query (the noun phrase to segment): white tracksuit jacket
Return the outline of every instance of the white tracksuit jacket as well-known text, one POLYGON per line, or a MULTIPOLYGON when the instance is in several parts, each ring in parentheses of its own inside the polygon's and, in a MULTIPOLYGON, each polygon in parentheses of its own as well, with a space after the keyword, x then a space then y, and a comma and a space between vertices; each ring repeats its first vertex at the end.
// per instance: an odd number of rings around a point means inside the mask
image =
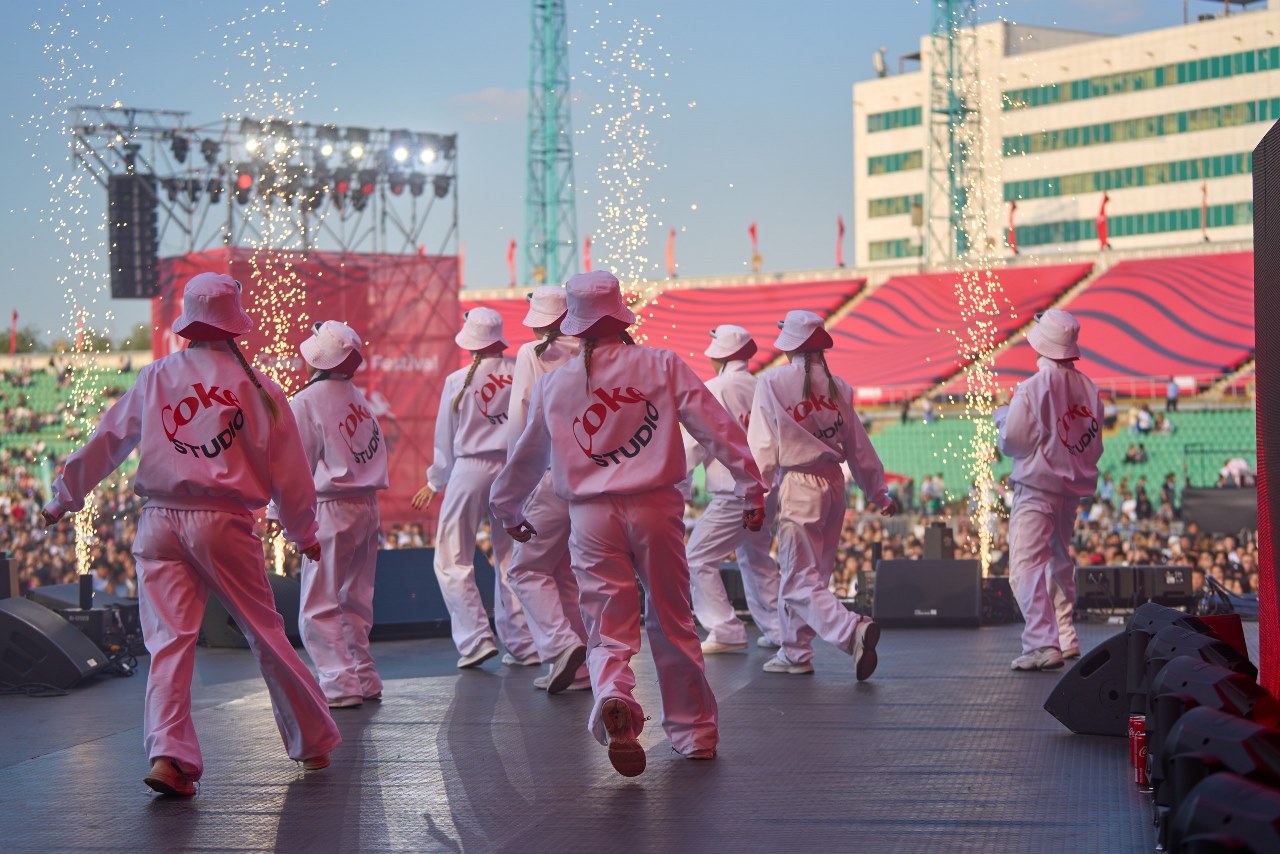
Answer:
MULTIPOLYGON (((477 533, 488 514, 489 489, 506 459, 509 427, 508 411, 513 379, 514 360, 502 354, 481 359, 455 413, 453 403, 470 370, 470 366, 451 373, 445 380, 435 427, 434 458, 427 472, 428 485, 437 492, 448 486, 439 511, 434 567, 451 619, 451 634, 461 654, 467 656, 492 637, 485 609, 474 579, 474 553, 477 533)), ((537 653, 519 602, 506 577, 512 541, 495 527, 492 534, 495 580, 494 613, 498 635, 512 656, 524 661, 537 653)))
POLYGON ((192 718, 190 693, 195 647, 209 591, 220 599, 245 634, 267 684, 278 727, 290 757, 300 760, 326 753, 341 741, 319 687, 288 641, 267 580, 260 539, 254 534, 252 512, 275 500, 286 536, 303 550, 316 543, 315 492, 293 414, 281 389, 261 372, 254 373, 281 410, 275 421, 227 344, 215 343, 184 350, 142 367, 133 387, 105 414, 87 445, 68 458, 46 510, 56 517, 83 508, 84 496, 137 447, 141 453, 133 488, 145 501, 133 547, 139 580, 140 618, 151 661, 144 710, 144 742, 149 758, 168 757, 196 779, 202 774, 203 762, 192 718))
POLYGON ((1015 489, 1009 525, 1011 586, 1026 621, 1022 638, 1024 653, 1044 647, 1068 648, 1079 645, 1072 620, 1075 596, 1074 563, 1069 552, 1078 500, 1095 491, 1102 448, 1102 403, 1097 387, 1071 364, 1040 357, 1037 373, 1019 385, 1007 410, 996 411, 1000 450, 1014 459, 1010 480, 1015 489))
MULTIPOLYGON (((707 490, 713 497, 692 531, 686 551, 690 568, 693 611, 698 620, 708 631, 708 640, 726 644, 741 644, 747 641, 746 628, 735 614, 718 571, 724 554, 735 551, 749 608, 754 621, 764 637, 775 644, 779 642, 778 607, 779 569, 770 552, 773 540, 772 519, 767 517, 761 531, 749 532, 742 527, 740 518, 741 502, 733 494, 735 483, 730 472, 687 433, 685 437, 686 464, 689 473, 700 464, 705 466, 707 490)), ((744 429, 748 427, 757 381, 744 360, 728 361, 719 374, 706 382, 706 387, 744 429)), ((768 503, 771 517, 776 503, 771 495, 768 503)))
POLYGON ((380 520, 376 493, 388 486, 388 459, 383 434, 366 398, 349 378, 335 376, 306 385, 291 401, 317 492, 322 551, 319 563, 304 558, 301 576, 300 627, 303 641, 318 671, 321 687, 329 699, 380 695, 382 687, 369 647, 369 634, 373 624, 373 595, 380 520))
POLYGON ((740 428, 686 364, 669 351, 601 339, 592 354, 589 389, 584 357, 576 358, 536 383, 527 425, 492 492, 492 509, 502 527, 513 528, 523 520, 525 502, 550 465, 555 493, 570 503, 570 551, 581 588, 581 605, 588 632, 588 662, 595 701, 587 726, 600 743, 608 743, 600 712, 606 699, 621 698, 631 707, 634 732, 642 730, 645 715, 633 695, 636 678, 628 663, 640 648, 640 608, 635 579, 641 578, 648 601, 646 624, 662 697, 664 729, 679 753, 716 746, 718 739, 718 713, 714 695, 706 680, 699 641, 689 607, 689 576, 684 554, 683 501, 676 486, 686 475, 680 424, 727 465, 735 481, 735 493, 751 507, 763 507, 765 490, 740 428))
POLYGON ((837 397, 832 401, 826 373, 815 360, 810 373, 810 397, 804 399, 805 359, 797 358, 790 363, 759 375, 748 432, 751 446, 764 475, 778 483, 778 562, 781 576, 780 591, 781 660, 791 664, 806 664, 812 657, 812 641, 816 635, 852 655, 857 624, 867 618, 848 610, 827 587, 833 572, 846 503, 841 463, 848 463, 854 479, 872 504, 884 508, 889 502, 882 465, 851 403, 853 394, 847 382, 835 377, 837 397))

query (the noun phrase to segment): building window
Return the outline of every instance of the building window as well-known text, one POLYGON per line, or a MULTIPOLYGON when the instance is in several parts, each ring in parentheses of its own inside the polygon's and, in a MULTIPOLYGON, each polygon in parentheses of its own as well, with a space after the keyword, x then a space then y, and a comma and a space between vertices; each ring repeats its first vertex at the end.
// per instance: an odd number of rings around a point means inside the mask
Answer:
MULTIPOLYGON (((1109 234, 1114 237, 1122 237, 1201 229, 1201 208, 1189 208, 1113 216, 1108 221, 1109 234)), ((1086 219, 1021 225, 1016 228, 1018 246, 1031 246, 1068 243, 1097 239, 1096 219, 1086 219)), ((1253 202, 1236 203, 1208 206, 1208 228, 1247 225, 1253 221, 1253 202)))
POLYGON ((896 239, 892 240, 875 241, 868 244, 869 259, 873 261, 897 259, 901 258, 918 257, 922 254, 922 245, 906 239, 896 239))
POLYGON ((872 133, 920 125, 922 121, 922 108, 920 106, 872 114, 867 115, 867 132, 872 133))
POLYGON ((868 157, 868 175, 876 175, 923 168, 923 151, 918 150, 884 155, 868 157))

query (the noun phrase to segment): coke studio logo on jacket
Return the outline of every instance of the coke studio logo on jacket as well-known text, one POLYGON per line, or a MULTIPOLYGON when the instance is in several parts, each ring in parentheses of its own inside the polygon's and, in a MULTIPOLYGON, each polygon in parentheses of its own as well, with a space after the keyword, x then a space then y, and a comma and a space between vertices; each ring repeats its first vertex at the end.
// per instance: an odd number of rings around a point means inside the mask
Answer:
POLYGON ((491 410, 491 406, 502 390, 509 390, 513 382, 513 375, 488 373, 483 384, 473 392, 473 398, 480 413, 493 425, 500 425, 506 423, 508 418, 507 411, 508 398, 504 396, 500 403, 501 411, 491 410))
POLYGON ((373 459, 381 445, 381 433, 377 422, 370 410, 366 406, 349 403, 346 415, 338 424, 338 431, 356 462, 362 464, 367 463, 373 459))
POLYGON ((238 396, 229 389, 198 382, 191 385, 188 393, 175 402, 166 402, 161 406, 159 414, 164 433, 176 452, 181 455, 209 459, 215 458, 232 447, 236 437, 244 427, 246 420, 238 396))
POLYGON ((1075 455, 1082 454, 1089 445, 1098 438, 1100 427, 1099 423, 1089 407, 1079 404, 1073 404, 1058 418, 1056 427, 1058 439, 1070 454, 1075 455))
POLYGON ((632 386, 619 387, 610 390, 599 388, 593 390, 592 395, 595 399, 572 423, 574 436, 582 452, 598 466, 620 465, 638 456, 650 444, 660 419, 660 411, 642 392, 632 386), (613 438, 620 434, 624 437, 615 447, 613 438), (603 444, 596 445, 599 438, 603 444))
POLYGON ((801 423, 804 419, 813 417, 818 426, 817 430, 810 431, 812 435, 821 440, 831 439, 837 434, 845 422, 837 404, 826 395, 821 393, 812 393, 808 399, 802 400, 792 406, 784 406, 787 413, 791 415, 797 424, 801 423), (825 412, 836 412, 836 419, 830 427, 823 427, 819 416, 825 412))

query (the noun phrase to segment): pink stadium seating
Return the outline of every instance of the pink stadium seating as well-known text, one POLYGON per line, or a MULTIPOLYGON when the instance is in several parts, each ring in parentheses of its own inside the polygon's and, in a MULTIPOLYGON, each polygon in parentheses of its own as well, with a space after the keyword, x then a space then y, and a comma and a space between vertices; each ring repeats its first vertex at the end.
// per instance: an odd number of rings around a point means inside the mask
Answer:
MULTIPOLYGON (((1096 380, 1144 378, 1194 377, 1201 388, 1223 373, 1234 370, 1251 357, 1254 346, 1253 259, 1251 252, 1119 262, 1063 307, 1082 322, 1080 368, 1096 380)), ((1024 339, 1001 354, 995 361, 1001 387, 1011 387, 1035 371, 1036 356, 1024 339)), ((1122 382, 1115 389, 1124 394, 1122 382)))
MULTIPOLYGON (((831 330, 836 345, 828 360, 832 370, 854 385, 857 403, 889 402, 915 395, 961 369, 967 361, 961 354, 953 330, 965 325, 955 291, 960 273, 895 276, 871 293, 831 330)), ((1045 308, 1091 271, 1092 263, 1008 268, 995 272, 1003 288, 1003 299, 1016 310, 1016 318, 1006 312, 995 320, 997 341, 1025 323, 1036 312, 1045 308)))

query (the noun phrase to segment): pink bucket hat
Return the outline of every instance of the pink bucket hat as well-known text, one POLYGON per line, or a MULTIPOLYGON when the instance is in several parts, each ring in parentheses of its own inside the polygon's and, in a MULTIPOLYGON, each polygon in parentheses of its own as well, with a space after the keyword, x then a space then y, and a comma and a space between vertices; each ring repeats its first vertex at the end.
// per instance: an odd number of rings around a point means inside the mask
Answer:
POLYGON ((629 326, 635 322, 637 316, 625 305, 618 280, 612 273, 606 270, 598 270, 572 276, 566 285, 567 299, 567 314, 561 325, 561 331, 567 335, 579 335, 604 318, 613 318, 629 326))
POLYGON ((299 344, 299 351, 308 364, 321 370, 331 370, 348 361, 354 355, 352 369, 358 366, 363 359, 360 355, 361 341, 357 333, 344 323, 331 320, 315 324, 313 335, 299 344))
POLYGON ((529 310, 523 321, 524 325, 535 329, 551 326, 563 316, 567 310, 567 295, 564 287, 553 285, 543 285, 528 294, 529 310))
POLYGON ((497 311, 483 307, 477 307, 464 313, 464 322, 462 330, 455 336, 455 341, 463 350, 476 351, 484 350, 499 342, 505 346, 510 346, 503 336, 502 317, 497 311))
POLYGON ((722 324, 711 330, 712 344, 704 351, 704 355, 714 359, 726 359, 738 353, 753 342, 751 335, 745 328, 731 324, 722 324))
POLYGON ((241 284, 229 275, 207 272, 195 276, 187 282, 183 292, 183 312, 174 320, 172 328, 176 334, 194 340, 222 340, 239 337, 253 330, 253 321, 244 311, 241 304, 241 284))
POLYGON ((1076 359, 1081 357, 1078 341, 1080 326, 1078 321, 1069 313, 1058 309, 1049 309, 1037 315, 1037 323, 1027 332, 1027 340, 1038 354, 1055 360, 1076 359))
POLYGON ((815 349, 829 349, 834 343, 824 327, 823 319, 815 313, 802 310, 794 310, 788 312, 784 320, 779 322, 780 332, 773 346, 786 353, 796 351, 820 333, 814 343, 815 349))

